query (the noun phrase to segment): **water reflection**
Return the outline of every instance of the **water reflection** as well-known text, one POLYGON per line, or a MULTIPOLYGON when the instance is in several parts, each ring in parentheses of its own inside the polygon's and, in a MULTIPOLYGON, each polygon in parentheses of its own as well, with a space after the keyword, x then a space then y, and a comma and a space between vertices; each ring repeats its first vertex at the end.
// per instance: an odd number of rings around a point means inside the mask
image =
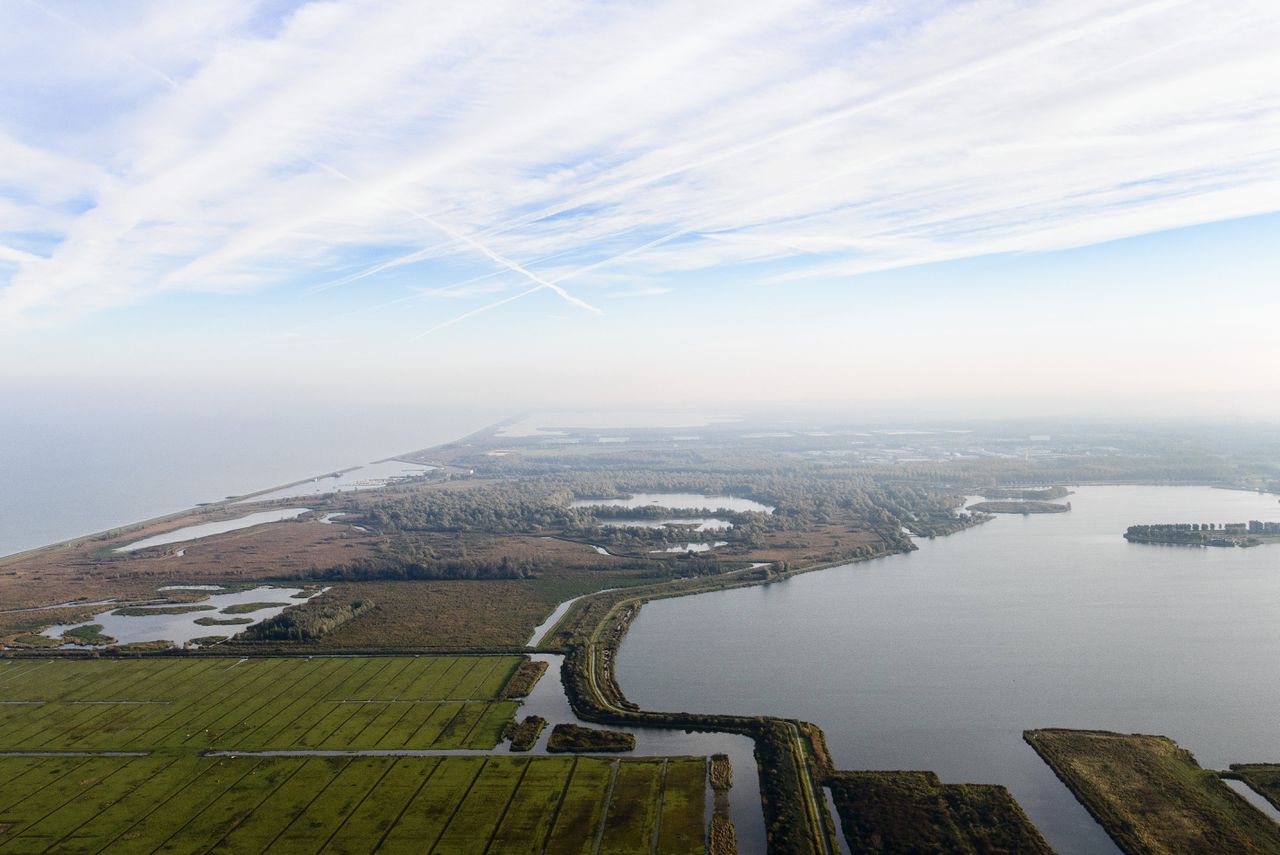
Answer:
POLYGON ((1233 522, 1280 519, 1276 496, 1189 487, 1078 487, 1071 514, 1004 517, 949 537, 918 541, 920 551, 808 574, 777 584, 653 602, 643 606, 619 651, 618 680, 630 699, 647 709, 795 716, 824 727, 838 766, 856 769, 933 769, 946 781, 1006 784, 1055 848, 1064 853, 1116 852, 1114 845, 1020 737, 1026 727, 1071 727, 1165 734, 1187 748, 1208 768, 1272 758, 1278 735, 1273 711, 1280 705, 1280 681, 1271 679, 1280 656, 1280 544, 1241 550, 1130 545, 1121 535, 1136 522, 1233 522))

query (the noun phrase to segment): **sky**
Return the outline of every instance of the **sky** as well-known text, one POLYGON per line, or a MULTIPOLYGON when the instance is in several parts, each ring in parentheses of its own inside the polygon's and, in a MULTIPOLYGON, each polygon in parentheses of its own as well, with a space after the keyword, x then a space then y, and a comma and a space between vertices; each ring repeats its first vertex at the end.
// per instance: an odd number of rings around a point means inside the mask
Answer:
POLYGON ((16 409, 50 398, 87 413, 104 406, 251 407, 270 402, 426 403, 506 409, 564 405, 931 404, 955 414, 1139 414, 1280 418, 1280 96, 1280 7, 1273 0, 1121 2, 526 2, 9 0, 0 6, 0 397, 16 409))

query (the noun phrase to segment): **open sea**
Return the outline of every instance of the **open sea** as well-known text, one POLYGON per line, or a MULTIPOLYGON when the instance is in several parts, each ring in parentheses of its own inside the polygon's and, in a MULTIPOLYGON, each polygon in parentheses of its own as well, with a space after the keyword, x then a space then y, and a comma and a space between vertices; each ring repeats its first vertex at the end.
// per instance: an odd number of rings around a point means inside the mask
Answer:
POLYGON ((512 414, 508 410, 470 411, 407 405, 376 407, 335 403, 331 407, 297 408, 192 414, 147 407, 94 412, 46 407, 9 411, 0 422, 0 556, 73 537, 181 510, 192 506, 406 453, 456 439, 512 414))

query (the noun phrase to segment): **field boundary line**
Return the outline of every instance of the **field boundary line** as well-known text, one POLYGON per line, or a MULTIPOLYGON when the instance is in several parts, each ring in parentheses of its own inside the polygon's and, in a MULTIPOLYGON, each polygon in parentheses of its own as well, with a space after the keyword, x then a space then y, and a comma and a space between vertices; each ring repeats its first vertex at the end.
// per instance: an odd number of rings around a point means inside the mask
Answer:
MULTIPOLYGON (((151 808, 109 840, 105 844, 100 851, 108 851, 114 843, 122 838, 153 815, 163 807, 193 786, 209 769, 205 769, 196 774, 180 786, 174 789, 168 796, 157 801, 151 808)), ((246 772, 208 801, 192 818, 223 795, 232 786, 236 784, 259 764, 255 762, 246 772)))
POLYGON ((403 704, 407 705, 448 703, 455 704, 491 704, 504 699, 469 699, 451 699, 437 700, 425 699, 403 700, 398 699, 386 700, 326 700, 321 703, 336 704, 347 704, 362 705, 379 704, 386 705, 403 704))
POLYGON ((397 814, 394 821, 388 825, 387 829, 384 831, 371 851, 376 852, 381 850, 388 836, 398 825, 409 808, 419 797, 422 791, 433 778, 442 763, 438 760, 423 779, 419 786, 400 809, 397 814))
POLYGON ((289 674, 281 678, 274 676, 274 672, 280 669, 282 663, 274 663, 243 689, 245 693, 250 695, 251 701, 240 704, 208 721, 204 729, 206 732, 220 725, 221 738, 234 733, 235 729, 262 710, 270 708, 277 699, 287 694, 310 677, 310 672, 297 673, 294 679, 283 685, 289 674), (249 688, 263 682, 267 685, 261 688, 256 688, 250 693, 249 688), (273 687, 277 690, 268 694, 266 686, 273 687))
POLYGON ((6 811, 11 810, 19 804, 36 795, 48 787, 54 785, 64 777, 77 769, 82 768, 85 763, 80 763, 73 766, 57 777, 47 782, 29 794, 19 799, 6 807, 6 811))
MULTIPOLYGON (((461 739, 460 745, 464 746, 469 744, 472 735, 480 724, 484 721, 490 710, 496 706, 496 702, 493 704, 486 704, 486 707, 468 729, 461 739)), ((499 744, 503 741, 499 738, 499 744)))
POLYGON ((366 791, 352 809, 343 817, 323 843, 314 851, 318 853, 324 851, 349 820, 358 814, 362 806, 369 797, 379 786, 399 761, 394 759, 388 763, 382 773, 366 791))
POLYGON ((560 813, 579 763, 580 757, 574 756, 568 774, 565 779, 560 796, 554 809, 545 834, 538 850, 538 855, 544 855, 550 839, 554 832, 560 813))
POLYGON ((532 758, 525 757, 522 766, 521 771, 516 784, 507 799, 500 815, 485 843, 484 853, 488 853, 507 814, 532 764, 532 758))
POLYGON ((459 756, 483 757, 508 756, 495 749, 332 749, 273 749, 251 750, 227 749, 206 749, 197 756, 216 758, 258 757, 353 757, 440 757, 459 756))
MULTIPOLYGON (((374 745, 381 744, 386 736, 391 733, 401 720, 405 718, 414 707, 413 705, 406 705, 403 712, 389 725, 384 728, 381 733, 372 742, 374 745)), ((358 733, 354 735, 348 740, 347 747, 349 748, 368 732, 387 709, 395 709, 389 706, 385 708, 358 733)))
MULTIPOLYGON (((172 715, 157 723, 146 733, 141 733, 127 744, 151 736, 155 743, 161 743, 186 730, 186 734, 177 743, 184 746, 193 735, 209 728, 199 726, 203 723, 214 724, 228 713, 220 713, 210 720, 201 715, 188 722, 186 726, 180 721, 174 725, 174 721, 192 708, 192 703, 182 704, 172 715)), ((238 692, 248 692, 262 679, 269 676, 272 670, 268 668, 261 674, 250 678, 246 685, 238 687, 230 678, 219 686, 213 688, 201 701, 202 708, 214 714, 220 706, 234 696, 238 692)))
POLYGON ((170 769, 179 761, 179 757, 175 756, 158 769, 153 771, 145 778, 141 780, 126 792, 121 795, 106 806, 97 810, 83 822, 73 827, 60 837, 49 850, 56 851, 57 844, 69 838, 82 828, 98 819, 101 814, 130 796, 156 776, 170 769))
POLYGON ((239 819, 214 843, 203 851, 211 852, 224 842, 237 829, 252 817, 253 813, 297 775, 305 765, 305 759, 286 775, 283 780, 262 797, 253 807, 239 819))
MULTIPOLYGON (((83 797, 84 793, 97 788, 111 778, 127 769, 130 764, 126 763, 108 771, 90 785, 87 790, 83 788, 83 782, 81 782, 82 790, 70 792, 65 799, 36 819, 25 824, 27 829, 37 825, 62 809, 83 797)), ((59 776, 59 781, 63 780, 66 776, 59 776)), ((26 799, 18 803, 18 805, 28 800, 26 799)), ((62 835, 59 840, 67 835, 62 835)), ((93 761, 87 761, 85 765, 93 761)))
MULTIPOLYGON (((460 715, 465 708, 463 705, 459 704, 456 710, 441 727, 435 738, 432 739, 431 743, 436 744, 456 718, 460 715)), ((405 743, 412 741, 422 730, 430 720, 431 716, 428 716, 419 726, 411 737, 405 743)), ((444 701, 440 704, 454 703, 449 701, 444 701)))
POLYGON ((410 657, 405 657, 399 668, 389 675, 384 678, 383 675, 387 670, 386 668, 380 670, 371 683, 378 686, 374 694, 385 691, 387 687, 395 683, 415 662, 414 658, 410 657))
MULTIPOLYGON (((321 737, 317 741, 317 747, 327 741, 335 737, 350 720, 354 719, 357 714, 361 712, 362 706, 353 706, 352 711, 335 726, 331 728, 321 737)), ((309 735, 324 723, 334 713, 330 713, 309 728, 304 737, 309 735)))
MULTIPOLYGON (((264 733, 262 741, 269 744, 272 738, 276 737, 292 728, 295 723, 309 712, 315 709, 320 700, 308 701, 312 689, 304 687, 291 701, 283 706, 278 714, 270 724, 278 724, 268 735, 264 733), (302 708, 285 723, 279 724, 280 717, 296 704, 302 704, 302 708)), ((324 688, 324 683, 332 676, 322 671, 318 670, 312 673, 316 676, 317 685, 313 689, 322 695, 328 693, 324 688)), ((268 725, 264 724, 263 727, 257 728, 252 735, 256 736, 260 732, 265 731, 268 725)), ((297 682, 290 689, 297 687, 297 682)))
POLYGON ((154 752, 146 751, 86 750, 78 749, 61 751, 57 750, 38 750, 8 750, 0 751, 0 757, 44 757, 48 758, 69 757, 83 757, 87 758, 100 757, 144 757, 149 756, 154 752))
POLYGON ((593 855, 599 855, 603 837, 608 824, 609 811, 621 763, 617 758, 611 762, 611 773, 610 782, 606 794, 604 808, 601 815, 600 825, 597 831, 595 843, 593 849, 593 855))
POLYGON ((24 669, 19 669, 18 673, 11 675, 8 680, 0 681, 0 686, 4 686, 13 681, 23 677, 40 668, 53 664, 54 659, 49 659, 33 667, 24 669))
MULTIPOLYGON (((199 817, 252 773, 261 765, 261 759, 251 765, 244 773, 237 777, 197 811, 185 817, 184 821, 167 837, 151 851, 158 852, 164 849, 166 845, 182 832, 193 821, 199 817)), ((203 774, 192 780, 198 780, 203 774)))
POLYGON ((349 759, 342 767, 334 773, 303 807, 298 810, 281 828, 271 840, 262 848, 261 852, 270 852, 280 837, 286 833, 311 807, 315 802, 352 764, 349 759))
POLYGON ((457 813, 465 803, 476 782, 488 765, 487 757, 479 766, 475 774, 468 785, 462 796, 454 806, 448 818, 441 826, 429 849, 420 850, 426 855, 430 855, 434 852, 440 841, 456 817, 457 813))
POLYGON ((663 807, 665 795, 665 789, 669 767, 669 757, 662 760, 662 768, 657 801, 657 809, 651 843, 651 855, 657 855, 662 821, 663 807))

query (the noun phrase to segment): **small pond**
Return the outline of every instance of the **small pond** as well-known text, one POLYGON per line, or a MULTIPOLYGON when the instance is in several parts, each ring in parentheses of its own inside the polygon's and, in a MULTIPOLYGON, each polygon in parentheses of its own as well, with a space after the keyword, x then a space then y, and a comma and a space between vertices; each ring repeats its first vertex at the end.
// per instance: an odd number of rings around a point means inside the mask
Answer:
POLYGON ((674 518, 661 520, 643 519, 623 519, 601 520, 600 524, 606 527, 621 528, 662 528, 680 526, 687 526, 698 532, 724 530, 733 528, 733 524, 725 520, 714 518, 674 518))
POLYGON ((144 608, 163 608, 173 606, 200 606, 200 610, 179 614, 154 614, 134 616, 114 614, 121 606, 96 614, 90 621, 52 626, 42 633, 50 638, 61 638, 69 629, 96 624, 102 626, 101 634, 115 638, 119 644, 149 641, 168 640, 179 646, 196 638, 220 635, 231 636, 261 621, 279 614, 287 607, 304 603, 305 599, 294 597, 304 589, 293 587, 260 586, 245 590, 213 595, 192 603, 151 604, 144 608), (196 622, 203 617, 220 620, 249 619, 249 623, 218 625, 202 625, 196 622), (234 607, 253 603, 270 603, 275 605, 245 613, 238 613, 234 607))
POLYGON ((627 498, 586 498, 573 501, 570 506, 574 508, 593 507, 613 507, 634 508, 655 507, 733 512, 738 513, 752 512, 773 513, 773 507, 748 499, 730 496, 717 496, 689 493, 637 493, 627 498))
POLYGON ((129 552, 150 547, 183 542, 243 529, 258 525, 292 519, 308 512, 308 508, 290 508, 254 513, 233 519, 192 525, 150 537, 116 548, 115 552, 129 552))

